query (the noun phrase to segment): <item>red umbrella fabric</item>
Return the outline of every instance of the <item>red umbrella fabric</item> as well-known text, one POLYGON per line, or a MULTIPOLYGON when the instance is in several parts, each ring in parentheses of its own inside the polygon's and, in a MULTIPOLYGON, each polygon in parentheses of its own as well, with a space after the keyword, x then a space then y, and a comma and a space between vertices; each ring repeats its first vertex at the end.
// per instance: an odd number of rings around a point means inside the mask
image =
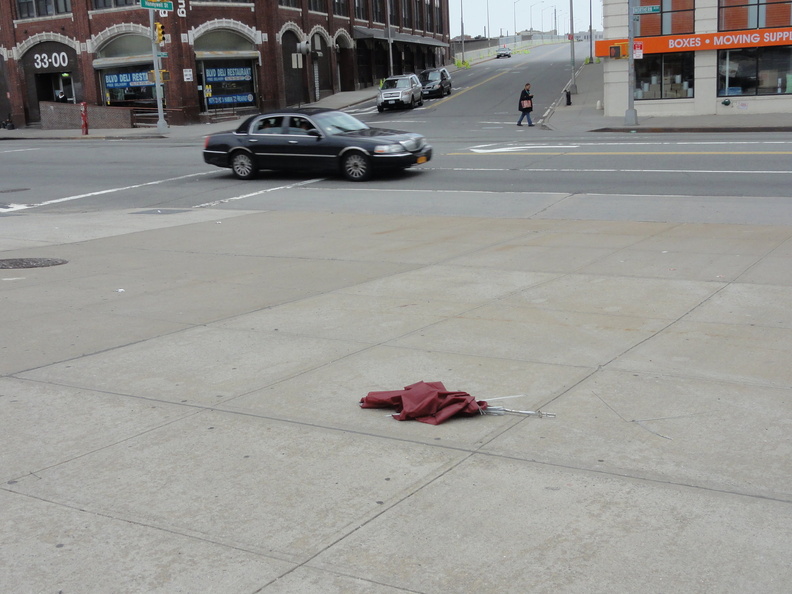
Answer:
POLYGON ((395 408, 397 412, 393 417, 401 421, 413 419, 425 423, 436 425, 445 421, 454 416, 469 416, 483 414, 488 405, 486 401, 477 401, 469 394, 465 392, 447 390, 441 382, 421 382, 407 386, 402 390, 369 392, 367 396, 360 400, 360 407, 365 408, 395 408))

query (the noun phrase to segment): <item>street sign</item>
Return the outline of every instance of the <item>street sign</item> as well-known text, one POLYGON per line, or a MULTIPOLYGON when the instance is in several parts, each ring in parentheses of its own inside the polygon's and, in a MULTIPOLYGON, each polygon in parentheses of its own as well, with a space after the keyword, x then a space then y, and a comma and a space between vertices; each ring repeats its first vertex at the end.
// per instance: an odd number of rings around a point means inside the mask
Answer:
POLYGON ((166 58, 168 57, 168 53, 166 52, 160 52, 156 55, 161 58, 166 58))
POLYGON ((633 14, 649 14, 660 13, 661 8, 658 4, 653 6, 637 6, 633 8, 633 14))
POLYGON ((633 55, 634 59, 643 59, 643 41, 634 41, 633 46, 633 55))
POLYGON ((140 0, 140 4, 141 8, 145 8, 150 9, 164 11, 174 11, 174 5, 172 1, 166 0, 140 0))

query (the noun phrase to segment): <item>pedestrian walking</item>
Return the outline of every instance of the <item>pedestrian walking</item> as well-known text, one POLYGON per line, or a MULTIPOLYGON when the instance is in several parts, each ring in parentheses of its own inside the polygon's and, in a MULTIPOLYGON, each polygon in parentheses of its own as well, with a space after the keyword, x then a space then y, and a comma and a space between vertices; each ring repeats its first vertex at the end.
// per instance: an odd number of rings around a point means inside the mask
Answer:
POLYGON ((533 94, 531 94, 530 83, 526 83, 523 90, 521 91, 519 100, 518 109, 521 113, 521 115, 517 123, 518 126, 522 126, 523 119, 527 119, 528 126, 533 127, 534 125, 531 119, 531 112, 533 109, 533 94))

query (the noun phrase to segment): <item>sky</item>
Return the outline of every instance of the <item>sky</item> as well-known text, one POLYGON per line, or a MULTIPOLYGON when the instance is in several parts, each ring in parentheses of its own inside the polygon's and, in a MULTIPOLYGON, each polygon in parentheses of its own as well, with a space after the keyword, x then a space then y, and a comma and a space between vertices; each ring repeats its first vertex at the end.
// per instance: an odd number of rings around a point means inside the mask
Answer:
MULTIPOLYGON (((461 29, 460 10, 464 18, 465 34, 473 37, 486 34, 488 20, 493 35, 513 34, 515 25, 515 11, 517 31, 521 31, 533 28, 537 30, 552 30, 554 11, 558 16, 558 30, 563 33, 569 33, 569 24, 570 0, 519 0, 515 4, 514 0, 449 0, 450 33, 452 38, 460 35, 461 29)), ((594 30, 602 30, 602 7, 601 0, 571 0, 574 4, 573 8, 576 32, 589 30, 590 12, 594 30)))

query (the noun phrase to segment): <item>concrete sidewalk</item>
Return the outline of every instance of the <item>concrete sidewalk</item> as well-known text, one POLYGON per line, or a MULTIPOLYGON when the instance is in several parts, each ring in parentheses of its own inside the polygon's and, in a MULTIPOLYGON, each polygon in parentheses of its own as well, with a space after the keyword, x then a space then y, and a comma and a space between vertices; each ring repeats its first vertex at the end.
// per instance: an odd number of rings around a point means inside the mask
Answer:
MULTIPOLYGON (((524 194, 536 215, 518 219, 208 210, 0 216, 1 258, 60 258, 68 262, 54 267, 2 271, 0 378, 0 526, 0 592, 125 593, 363 593, 686 592, 787 594, 791 582, 792 475, 789 471, 792 328, 792 226, 582 220, 589 196, 575 208, 579 220, 565 220, 550 206, 562 197, 524 194), (510 409, 553 411, 553 420, 511 415, 458 419, 439 426, 393 421, 384 410, 360 410, 356 402, 369 391, 395 389, 421 380, 436 381, 510 409)), ((294 201, 316 200, 317 191, 306 188, 289 194, 294 201)))
MULTIPOLYGON (((398 191, 380 192, 374 183, 349 191, 351 200, 376 200, 394 213, 325 212, 319 186, 276 190, 271 196, 287 195, 294 210, 153 209, 62 214, 22 211, 0 216, 0 264, 17 259, 63 259, 57 266, 0 270, 0 527, 0 593, 398 594, 682 592, 787 594, 792 580, 792 474, 788 463, 792 446, 792 226, 785 201, 765 199, 760 210, 741 197, 615 197, 520 193, 521 218, 455 216, 459 200, 498 201, 493 193, 431 196, 442 217, 407 211, 398 191), (425 379, 511 409, 553 411, 557 418, 542 419, 515 414, 458 419, 439 426, 392 420, 384 410, 361 410, 357 403, 368 391, 397 389, 425 379)), ((581 99, 577 124, 585 128, 587 101, 581 99)))

